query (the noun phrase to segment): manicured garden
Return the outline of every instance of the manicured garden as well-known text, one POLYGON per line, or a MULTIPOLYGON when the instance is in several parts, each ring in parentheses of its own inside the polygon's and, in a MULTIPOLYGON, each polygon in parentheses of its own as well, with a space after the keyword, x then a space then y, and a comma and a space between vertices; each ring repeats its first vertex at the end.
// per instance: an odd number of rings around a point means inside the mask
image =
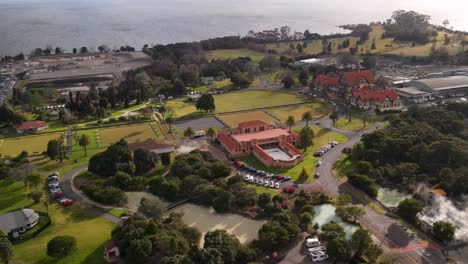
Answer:
POLYGON ((228 126, 232 128, 236 128, 237 127, 239 123, 247 121, 255 120, 259 120, 263 121, 267 123, 276 122, 278 122, 278 120, 263 111, 247 111, 249 112, 244 112, 231 114, 221 115, 218 116, 221 121, 228 126))

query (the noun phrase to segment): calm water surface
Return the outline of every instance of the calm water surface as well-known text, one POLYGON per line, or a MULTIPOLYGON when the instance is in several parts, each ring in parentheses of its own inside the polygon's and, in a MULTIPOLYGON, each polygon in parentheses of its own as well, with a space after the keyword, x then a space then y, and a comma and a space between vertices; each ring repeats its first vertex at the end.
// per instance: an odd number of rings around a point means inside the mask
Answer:
POLYGON ((70 51, 73 47, 87 46, 96 49, 97 45, 106 44, 111 47, 128 44, 140 48, 144 44, 166 43, 198 40, 213 37, 237 34, 244 35, 250 30, 270 29, 287 24, 297 31, 309 30, 323 34, 341 31, 336 26, 349 23, 361 23, 386 20, 396 8, 411 9, 431 15, 434 22, 440 24, 442 20, 449 19, 456 28, 468 30, 468 17, 464 13, 468 6, 468 0, 447 0, 442 2, 430 0, 356 0, 352 1, 344 0, 193 0, 59 0, 0 0, 0 54, 9 54, 21 51, 28 52, 37 47, 44 47, 48 44, 61 46, 70 51))

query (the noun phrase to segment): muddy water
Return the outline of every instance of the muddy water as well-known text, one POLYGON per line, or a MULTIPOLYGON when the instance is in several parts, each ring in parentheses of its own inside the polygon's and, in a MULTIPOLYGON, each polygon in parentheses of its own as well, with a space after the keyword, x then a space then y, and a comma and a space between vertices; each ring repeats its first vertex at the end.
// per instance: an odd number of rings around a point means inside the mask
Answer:
MULTIPOLYGON (((240 215, 234 214, 219 214, 215 212, 213 208, 210 208, 192 204, 186 204, 171 211, 172 212, 183 213, 182 221, 186 224, 196 228, 204 235, 211 230, 222 229, 236 236, 242 244, 247 243, 257 238, 258 231, 265 221, 260 221, 249 219, 240 215)), ((130 209, 136 211, 139 205, 141 198, 152 199, 158 199, 158 197, 146 192, 127 192, 128 201, 126 206, 130 209)), ((162 201, 167 206, 169 203, 162 201)), ((200 244, 203 245, 203 238, 200 244)))

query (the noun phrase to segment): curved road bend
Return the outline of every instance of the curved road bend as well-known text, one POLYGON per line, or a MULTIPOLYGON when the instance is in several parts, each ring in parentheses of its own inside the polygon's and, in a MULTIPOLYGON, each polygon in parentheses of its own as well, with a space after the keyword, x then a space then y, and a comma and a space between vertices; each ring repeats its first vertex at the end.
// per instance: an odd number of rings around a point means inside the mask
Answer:
POLYGON ((59 185, 61 189, 65 196, 69 197, 71 199, 76 203, 80 203, 84 208, 90 212, 107 220, 115 224, 120 225, 121 223, 121 219, 115 216, 108 213, 104 210, 98 206, 94 205, 85 197, 81 194, 79 190, 76 190, 73 184, 73 180, 76 175, 83 171, 87 170, 88 166, 84 165, 79 167, 78 167, 69 172, 65 174, 62 180, 59 185))
MULTIPOLYGON (((433 264, 446 263, 439 250, 426 248, 427 243, 423 242, 420 238, 409 234, 399 221, 384 215, 378 213, 368 206, 364 205, 366 213, 360 220, 363 225, 380 241, 380 244, 388 248, 385 252, 395 252, 401 254, 404 259, 402 263, 408 264, 417 263, 433 264)), ((339 180, 332 175, 333 165, 341 158, 343 149, 347 147, 351 147, 359 142, 363 134, 373 132, 384 123, 379 122, 361 131, 343 131, 349 138, 347 142, 340 144, 326 153, 322 158, 322 165, 317 168, 320 178, 311 183, 301 185, 301 189, 308 189, 315 186, 320 186, 332 196, 337 196, 341 193, 348 193, 340 185, 339 180)), ((310 259, 306 256, 302 241, 288 252, 286 258, 280 263, 285 264, 311 263, 310 259)), ((322 119, 319 126, 323 128, 341 132, 337 129, 332 129, 330 120, 322 119)), ((358 201, 354 196, 354 201, 358 201)))

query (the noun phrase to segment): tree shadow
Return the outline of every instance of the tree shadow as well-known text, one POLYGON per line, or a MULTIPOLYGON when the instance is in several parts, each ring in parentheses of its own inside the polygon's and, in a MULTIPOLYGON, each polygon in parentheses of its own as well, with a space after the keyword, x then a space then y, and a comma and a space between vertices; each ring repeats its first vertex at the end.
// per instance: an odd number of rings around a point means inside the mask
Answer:
POLYGON ((413 238, 411 237, 410 233, 409 233, 399 225, 395 223, 393 223, 388 227, 386 235, 384 236, 386 237, 392 241, 399 247, 404 247, 409 245, 413 238))
POLYGON ((104 242, 98 247, 90 254, 87 256, 86 257, 82 263, 92 264, 93 263, 104 263, 103 255, 104 249, 104 245, 108 242, 104 242))

